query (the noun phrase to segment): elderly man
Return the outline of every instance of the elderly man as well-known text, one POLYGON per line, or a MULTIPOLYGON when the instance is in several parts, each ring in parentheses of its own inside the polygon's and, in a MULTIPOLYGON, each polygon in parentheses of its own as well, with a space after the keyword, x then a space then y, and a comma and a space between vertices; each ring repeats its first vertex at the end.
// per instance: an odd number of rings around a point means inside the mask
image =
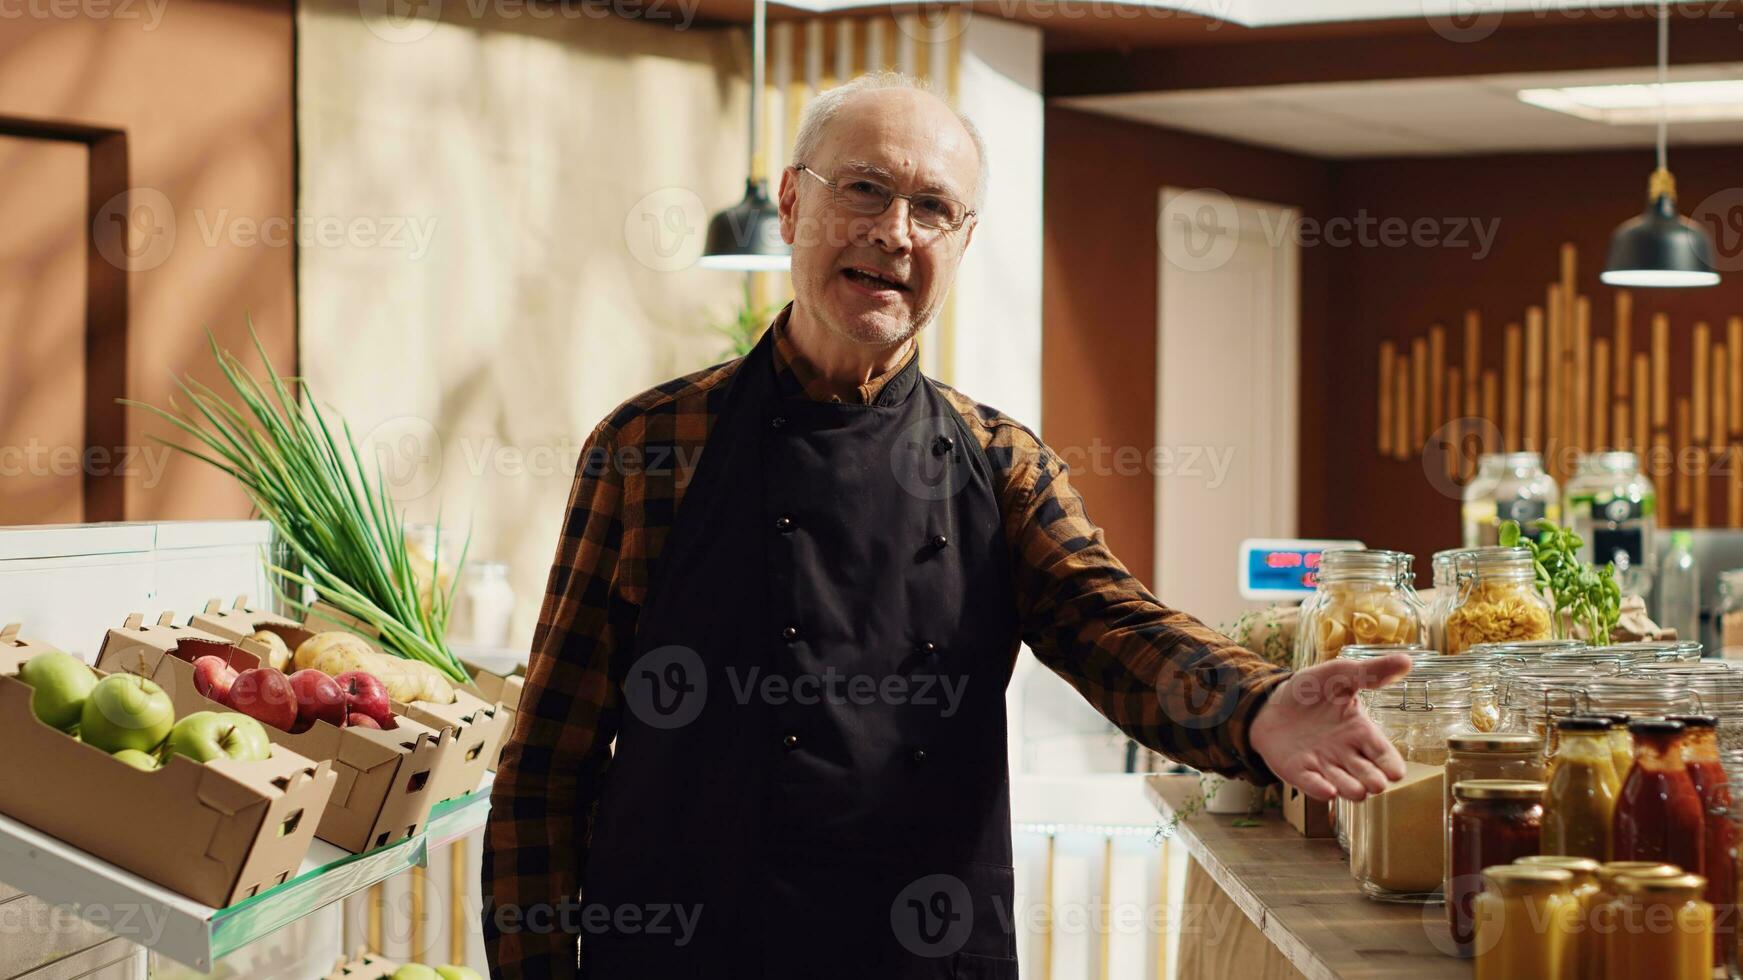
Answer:
POLYGON ((1403 775, 1402 761, 1349 698, 1353 686, 1387 681, 1408 669, 1408 658, 1392 657, 1361 679, 1336 662, 1292 676, 1156 600, 1107 549, 1058 457, 1018 422, 919 373, 916 335, 935 318, 975 231, 989 163, 974 126, 907 79, 880 74, 822 94, 807 107, 778 195, 782 234, 792 246, 793 299, 749 355, 660 385, 626 401, 593 430, 577 472, 538 627, 519 718, 495 785, 484 866, 485 927, 494 975, 503 977, 692 978, 1016 978, 1004 692, 1022 642, 1132 738, 1198 768, 1262 780, 1280 777, 1319 797, 1363 798, 1403 775))

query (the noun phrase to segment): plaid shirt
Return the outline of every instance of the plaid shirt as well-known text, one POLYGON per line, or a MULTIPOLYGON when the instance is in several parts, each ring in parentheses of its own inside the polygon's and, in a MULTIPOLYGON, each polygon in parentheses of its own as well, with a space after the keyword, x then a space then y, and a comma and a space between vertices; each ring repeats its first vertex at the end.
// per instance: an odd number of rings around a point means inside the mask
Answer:
MULTIPOLYGON (((485 933, 494 975, 523 978, 575 976, 578 934, 536 927, 551 908, 578 897, 594 811, 619 725, 621 685, 653 569, 739 358, 671 381, 626 401, 594 429, 583 451, 535 634, 520 711, 495 782, 484 853, 485 933)), ((1248 743, 1246 732, 1265 694, 1289 675, 1183 613, 1164 607, 1108 550, 1059 458, 1019 422, 942 385, 993 465, 1011 556, 1021 637, 1034 653, 1128 735, 1147 746, 1200 769, 1269 781, 1272 775, 1248 743)), ((866 402, 914 356, 915 346, 887 373, 859 387, 832 385, 791 346, 784 311, 774 320, 777 385, 785 397, 866 402)))

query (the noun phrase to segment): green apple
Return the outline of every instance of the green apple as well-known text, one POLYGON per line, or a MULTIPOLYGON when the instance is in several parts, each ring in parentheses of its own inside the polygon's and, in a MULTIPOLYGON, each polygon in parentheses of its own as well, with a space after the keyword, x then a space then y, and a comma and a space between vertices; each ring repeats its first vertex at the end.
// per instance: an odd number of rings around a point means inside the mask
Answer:
POLYGON ((398 968, 391 976, 390 980, 441 980, 440 975, 436 970, 428 966, 420 964, 408 964, 398 968))
POLYGON ((254 718, 234 712, 201 711, 189 714, 176 723, 169 733, 165 746, 165 755, 183 755, 197 762, 204 763, 219 758, 230 758, 245 761, 261 761, 270 757, 270 743, 263 727, 254 718))
POLYGON ((33 688, 31 704, 34 715, 46 725, 68 732, 79 724, 82 710, 88 696, 98 682, 98 676, 80 659, 61 651, 50 651, 35 655, 23 664, 18 673, 19 679, 33 688))
POLYGON ((160 768, 160 763, 156 756, 134 749, 124 749, 114 754, 114 758, 138 769, 150 771, 160 768))
POLYGON ((98 681, 86 699, 81 714, 82 740, 111 754, 127 748, 150 752, 164 741, 175 721, 173 706, 169 697, 155 682, 140 676, 128 674, 113 674, 98 681))
POLYGON ((479 974, 468 967, 453 965, 445 965, 437 968, 436 973, 444 980, 484 980, 479 974))

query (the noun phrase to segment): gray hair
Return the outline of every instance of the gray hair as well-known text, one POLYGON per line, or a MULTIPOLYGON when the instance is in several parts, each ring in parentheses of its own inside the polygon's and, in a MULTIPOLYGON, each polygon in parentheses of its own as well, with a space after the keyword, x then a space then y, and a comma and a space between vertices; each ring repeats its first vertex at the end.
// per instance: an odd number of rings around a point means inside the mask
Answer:
MULTIPOLYGON (((794 142, 793 161, 801 163, 811 162, 826 129, 849 97, 861 92, 891 89, 907 89, 935 94, 928 83, 916 77, 892 71, 879 71, 861 75, 843 84, 820 93, 805 106, 794 142)), ((978 210, 984 203, 988 179, 989 165, 985 142, 979 130, 967 116, 952 107, 953 113, 969 135, 977 153, 979 164, 971 206, 978 210)))

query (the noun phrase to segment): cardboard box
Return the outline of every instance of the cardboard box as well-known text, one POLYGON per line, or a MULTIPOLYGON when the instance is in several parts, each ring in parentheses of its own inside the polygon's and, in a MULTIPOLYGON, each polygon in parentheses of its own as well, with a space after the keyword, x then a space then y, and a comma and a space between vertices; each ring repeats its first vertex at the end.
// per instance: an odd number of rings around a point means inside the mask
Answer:
POLYGON ((473 682, 459 687, 486 702, 497 704, 499 714, 503 715, 503 736, 487 767, 490 772, 495 772, 499 766, 502 752, 514 730, 524 686, 524 675, 522 669, 517 669, 512 675, 504 676, 485 669, 463 660, 462 664, 473 677, 473 682))
MULTIPOLYGON (((262 761, 222 759, 204 763, 173 755, 162 768, 147 773, 37 721, 29 706, 33 690, 15 676, 23 661, 50 648, 19 639, 16 624, 0 630, 0 754, 5 755, 5 778, 0 780, 0 812, 126 870, 211 907, 225 907, 283 883, 298 872, 338 778, 329 764, 307 758, 284 745, 275 745, 270 759, 262 761)), ((178 718, 188 713, 178 704, 178 718)))
POLYGON ((360 953, 352 960, 339 962, 323 980, 386 980, 399 968, 399 964, 378 955, 360 953))
POLYGON ((1315 800, 1299 789, 1287 783, 1281 783, 1282 809, 1286 822, 1306 838, 1329 838, 1334 836, 1330 814, 1330 804, 1324 801, 1315 800))
MULTIPOLYGON (((337 777, 332 797, 320 819, 316 836, 354 854, 395 843, 421 832, 454 757, 455 735, 399 716, 395 729, 339 728, 321 721, 304 733, 292 733, 264 725, 272 741, 304 756, 329 762, 337 777)), ((198 710, 230 710, 200 694, 194 687, 192 661, 201 655, 218 655, 239 671, 260 666, 260 646, 247 642, 236 644, 190 626, 175 626, 168 612, 155 625, 144 625, 138 613, 129 617, 122 628, 109 630, 98 656, 99 668, 139 673, 156 681, 169 693, 180 714, 198 710)))
MULTIPOLYGON (((446 706, 429 702, 394 702, 394 711, 432 728, 450 728, 455 732, 455 756, 437 789, 436 803, 470 793, 479 787, 487 771, 493 771, 513 722, 513 711, 471 685, 455 684, 458 702, 446 706)), ((315 602, 301 625, 272 613, 248 609, 244 597, 238 597, 230 609, 220 609, 219 599, 209 601, 204 611, 191 618, 190 625, 239 642, 261 628, 280 634, 292 651, 313 634, 341 629, 359 636, 381 653, 380 635, 366 624, 326 604, 315 602)), ((517 680, 513 690, 518 703, 519 687, 517 680)))

